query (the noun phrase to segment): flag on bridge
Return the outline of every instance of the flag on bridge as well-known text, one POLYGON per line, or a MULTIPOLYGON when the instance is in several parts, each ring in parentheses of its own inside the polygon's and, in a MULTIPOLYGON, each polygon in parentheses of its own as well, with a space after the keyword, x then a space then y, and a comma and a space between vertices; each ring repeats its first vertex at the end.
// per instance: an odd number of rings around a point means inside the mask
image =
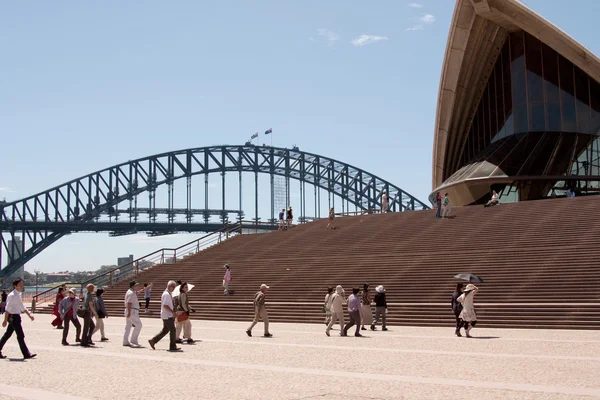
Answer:
POLYGON ((265 131, 265 135, 271 134, 272 132, 272 128, 269 128, 269 129, 265 131))
POLYGON ((257 138, 259 135, 257 131, 256 133, 251 136, 251 139, 257 138))

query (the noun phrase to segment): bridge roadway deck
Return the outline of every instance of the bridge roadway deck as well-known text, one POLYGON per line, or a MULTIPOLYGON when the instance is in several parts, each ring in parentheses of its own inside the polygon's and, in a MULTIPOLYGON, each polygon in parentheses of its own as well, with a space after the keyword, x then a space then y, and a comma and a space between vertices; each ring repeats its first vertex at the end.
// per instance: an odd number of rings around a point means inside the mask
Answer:
MULTIPOLYGON (((199 399, 340 399, 346 397, 361 399, 567 399, 600 398, 600 337, 597 331, 561 331, 547 330, 473 329, 474 339, 454 337, 452 328, 417 328, 392 326, 388 332, 365 332, 365 338, 339 337, 334 330, 331 337, 326 337, 322 325, 271 324, 272 339, 257 337, 262 331, 262 324, 256 326, 253 339, 245 336, 246 322, 193 321, 193 337, 200 341, 193 345, 182 345, 184 351, 179 354, 166 352, 167 342, 163 339, 152 352, 146 340, 160 330, 161 321, 144 318, 140 341, 146 348, 135 349, 122 347, 123 318, 111 317, 106 320, 106 329, 110 342, 97 342, 97 348, 85 349, 78 346, 60 346, 61 331, 51 329, 49 315, 36 315, 36 321, 25 321, 24 326, 29 347, 39 358, 22 362, 15 338, 11 339, 3 351, 10 358, 0 361, 0 399, 141 399, 145 400, 172 398, 199 399)), ((69 340, 74 343, 72 331, 69 340)))

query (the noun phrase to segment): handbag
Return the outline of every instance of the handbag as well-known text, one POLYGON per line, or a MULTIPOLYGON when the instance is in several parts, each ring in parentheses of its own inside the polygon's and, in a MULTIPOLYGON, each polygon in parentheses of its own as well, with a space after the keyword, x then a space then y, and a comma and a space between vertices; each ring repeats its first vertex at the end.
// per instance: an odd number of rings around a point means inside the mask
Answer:
POLYGON ((190 317, 189 316, 187 312, 183 312, 183 313, 177 315, 177 321, 181 322, 186 320, 190 317))
POLYGON ((84 318, 86 314, 86 310, 82 307, 80 306, 77 311, 77 313, 76 311, 78 317, 84 318))

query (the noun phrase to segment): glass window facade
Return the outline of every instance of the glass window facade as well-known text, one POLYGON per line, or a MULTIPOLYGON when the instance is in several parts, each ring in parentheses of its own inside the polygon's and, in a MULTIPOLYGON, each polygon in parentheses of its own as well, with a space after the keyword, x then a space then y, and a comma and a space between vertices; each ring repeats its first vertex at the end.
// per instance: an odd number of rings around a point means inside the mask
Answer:
POLYGON ((540 133, 551 132, 575 133, 597 135, 600 129, 600 84, 555 51, 534 37, 524 32, 514 32, 508 36, 488 79, 471 124, 461 159, 466 164, 470 163, 493 142, 501 141, 510 136, 536 132, 540 133))
POLYGON ((440 188, 455 190, 457 196, 472 204, 485 203, 493 188, 508 201, 519 201, 549 197, 553 187, 559 195, 570 187, 581 193, 600 193, 600 84, 564 57, 534 37, 522 31, 508 34, 481 94, 467 133, 457 170, 446 169, 447 176, 440 188))

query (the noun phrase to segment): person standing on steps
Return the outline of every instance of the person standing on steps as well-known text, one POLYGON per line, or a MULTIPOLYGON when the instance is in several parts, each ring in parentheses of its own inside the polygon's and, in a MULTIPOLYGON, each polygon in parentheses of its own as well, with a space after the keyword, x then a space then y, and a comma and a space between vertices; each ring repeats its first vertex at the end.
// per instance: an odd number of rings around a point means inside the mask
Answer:
POLYGON ((149 307, 151 295, 152 288, 153 284, 151 283, 144 283, 144 288, 145 308, 145 313, 148 313, 149 311, 149 307))
POLYGON ((95 287, 93 284, 89 284, 86 286, 87 292, 84 297, 83 307, 85 311, 83 319, 84 319, 83 329, 82 333, 81 342, 81 347, 89 347, 94 345, 94 342, 92 340, 92 335, 95 328, 95 325, 91 317, 98 319, 98 315, 95 308, 94 303, 94 291, 95 287))
POLYGON ((332 206, 329 211, 328 222, 327 229, 331 229, 330 228, 335 230, 336 229, 334 225, 335 213, 334 209, 332 206))
POLYGON ((374 318, 370 328, 372 331, 376 330, 376 326, 379 320, 380 316, 382 317, 382 330, 387 331, 386 319, 387 315, 387 303, 385 289, 381 284, 376 289, 376 293, 374 297, 375 307, 375 318, 374 318))
POLYGON ((449 216, 451 211, 452 210, 450 206, 449 201, 448 193, 445 193, 442 203, 443 210, 442 211, 442 218, 445 218, 449 216))
POLYGON ((56 327, 56 329, 63 329, 63 321, 58 310, 60 302, 64 299, 65 296, 63 292, 64 292, 64 288, 60 287, 58 290, 53 309, 52 314, 56 317, 51 323, 52 326, 56 327))
POLYGON ((436 212, 435 217, 437 218, 441 218, 442 204, 442 198, 440 192, 436 192, 436 202, 435 204, 436 208, 436 212))
POLYGON ((225 275, 224 273, 223 281, 224 295, 229 295, 230 293, 228 289, 230 281, 231 281, 231 272, 230 268, 228 264, 226 264, 224 265, 225 271, 225 275))
POLYGON ((382 199, 382 206, 381 213, 386 213, 388 210, 388 196, 386 190, 383 190, 382 193, 381 197, 382 199))
POLYGON ((369 283, 364 283, 361 300, 362 316, 362 330, 366 330, 365 325, 369 325, 373 322, 373 317, 371 309, 371 301, 372 303, 371 296, 369 290, 369 283))
POLYGON ((356 328, 354 336, 357 337, 363 337, 360 333, 360 328, 362 316, 361 300, 359 296, 360 288, 353 288, 353 293, 348 299, 348 303, 349 323, 345 326, 343 331, 344 335, 342 336, 347 336, 347 332, 352 326, 356 325, 356 328))
POLYGON ((463 284, 459 282, 456 286, 456 289, 452 296, 451 300, 451 304, 454 315, 455 313, 456 323, 455 332, 456 336, 460 337, 462 336, 460 332, 461 326, 462 328, 463 322, 460 317, 461 311, 462 313, 463 305, 457 300, 462 294, 463 284))
POLYGON ((169 351, 181 351, 181 348, 178 348, 176 344, 175 310, 172 295, 173 291, 177 285, 177 282, 170 280, 167 286, 161 297, 161 318, 163 322, 163 328, 157 335, 148 341, 152 349, 155 350, 155 345, 168 333, 170 336, 170 340, 169 351))
POLYGON ((458 297, 457 301, 461 303, 463 307, 459 317, 464 321, 464 326, 467 338, 471 338, 470 332, 472 328, 476 326, 477 321, 477 317, 475 312, 473 303, 475 294, 477 294, 478 290, 476 286, 472 284, 468 284, 463 293, 458 297))
POLYGON ((250 337, 253 337, 251 332, 255 325, 262 319, 264 323, 264 337, 270 337, 274 336, 269 332, 269 320, 265 304, 266 299, 266 295, 270 287, 265 284, 261 284, 260 291, 255 294, 254 303, 255 316, 253 321, 249 328, 246 330, 246 334, 250 337))
POLYGON ((287 228, 291 228, 292 227, 293 217, 292 207, 290 206, 289 205, 287 212, 287 228))
POLYGON ((344 317, 343 306, 346 302, 344 290, 342 286, 338 285, 336 288, 336 293, 333 294, 331 302, 331 319, 326 329, 326 335, 330 337, 330 331, 334 324, 339 321, 340 327, 340 336, 344 336, 344 317))
POLYGON ((126 320, 125 323, 125 328, 123 340, 123 346, 132 347, 142 347, 139 343, 139 337, 142 327, 142 322, 139 317, 139 302, 136 289, 137 281, 133 280, 129 284, 129 289, 126 293, 125 298, 125 310, 124 315, 126 320), (133 328, 133 332, 131 332, 131 328, 133 328))
POLYGON ((279 214, 279 226, 278 230, 285 230, 286 226, 285 221, 285 208, 281 210, 281 211, 279 214))
POLYGON ((64 328, 62 336, 62 346, 69 346, 67 339, 71 322, 76 327, 76 343, 81 342, 81 326, 76 313, 79 308, 79 299, 76 295, 76 290, 72 288, 68 290, 68 296, 61 301, 58 308, 59 313, 64 323, 64 328))
POLYGON ((21 294, 24 288, 24 283, 22 279, 18 278, 13 283, 13 291, 7 295, 4 318, 2 325, 3 328, 7 328, 5 333, 0 340, 0 359, 7 358, 2 353, 4 346, 13 333, 16 333, 19 346, 24 359, 29 359, 33 358, 37 355, 30 353, 25 342, 25 337, 22 325, 21 314, 26 313, 32 321, 36 320, 30 312, 23 304, 21 294))

